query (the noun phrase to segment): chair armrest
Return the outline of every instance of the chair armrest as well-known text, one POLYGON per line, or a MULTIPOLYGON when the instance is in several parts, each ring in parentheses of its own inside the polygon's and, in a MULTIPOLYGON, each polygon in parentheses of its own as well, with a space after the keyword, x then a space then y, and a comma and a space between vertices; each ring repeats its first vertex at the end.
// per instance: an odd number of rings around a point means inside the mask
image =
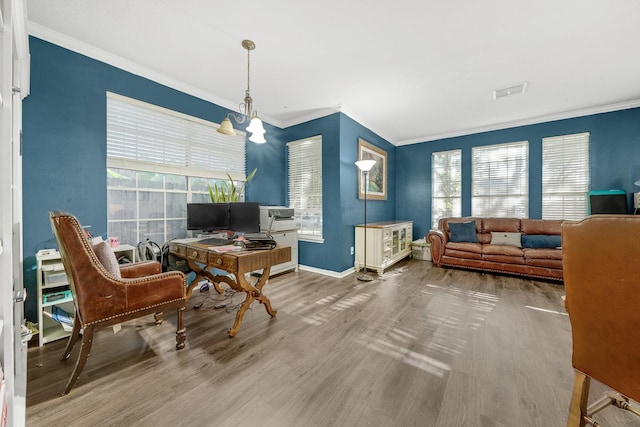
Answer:
POLYGON ((162 273, 162 267, 160 263, 156 261, 146 261, 132 264, 124 264, 120 266, 120 271, 122 278, 135 278, 157 274, 162 273))
POLYGON ((445 246, 448 241, 448 237, 447 234, 440 230, 432 230, 425 235, 425 240, 431 244, 430 248, 431 252, 432 260, 435 265, 439 267, 441 266, 441 259, 444 253, 445 246))

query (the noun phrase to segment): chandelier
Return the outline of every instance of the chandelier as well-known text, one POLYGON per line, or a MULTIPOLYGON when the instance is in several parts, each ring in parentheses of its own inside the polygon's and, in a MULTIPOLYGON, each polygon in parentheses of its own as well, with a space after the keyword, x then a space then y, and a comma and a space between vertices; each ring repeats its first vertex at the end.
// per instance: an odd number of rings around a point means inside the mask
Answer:
POLYGON ((237 124, 241 124, 245 122, 249 119, 250 121, 246 131, 250 133, 249 140, 255 143, 265 143, 266 141, 264 137, 265 131, 261 120, 258 116, 257 111, 253 110, 253 101, 250 95, 250 52, 255 49, 255 43, 250 40, 242 40, 242 47, 247 50, 247 88, 245 94, 244 102, 239 105, 240 116, 232 112, 228 113, 226 117, 222 122, 216 132, 232 136, 237 135, 230 120, 232 117, 237 124))

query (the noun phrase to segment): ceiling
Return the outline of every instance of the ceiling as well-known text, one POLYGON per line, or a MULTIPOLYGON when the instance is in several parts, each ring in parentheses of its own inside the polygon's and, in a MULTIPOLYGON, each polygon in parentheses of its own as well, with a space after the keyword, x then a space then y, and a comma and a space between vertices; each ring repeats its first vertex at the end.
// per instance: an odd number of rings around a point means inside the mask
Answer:
POLYGON ((254 0, 238 1, 198 0, 28 0, 29 33, 236 111, 247 86, 247 53, 240 44, 245 37, 257 43, 251 54, 251 96, 262 119, 282 128, 340 110, 393 144, 400 145, 580 115, 640 106, 640 0, 494 0, 476 1, 454 0, 325 0, 312 3, 298 0, 254 0), (494 100, 492 91, 526 82, 526 93, 494 100))

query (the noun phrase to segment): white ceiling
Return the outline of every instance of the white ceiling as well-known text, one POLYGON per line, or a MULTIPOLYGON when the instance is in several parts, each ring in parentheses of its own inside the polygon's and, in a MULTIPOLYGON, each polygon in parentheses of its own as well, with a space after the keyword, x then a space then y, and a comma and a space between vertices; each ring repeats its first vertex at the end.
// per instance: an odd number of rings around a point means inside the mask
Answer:
POLYGON ((392 143, 399 145, 603 111, 640 106, 640 0, 439 0, 327 0, 312 2, 297 0, 252 0, 240 1, 198 0, 28 0, 29 33, 235 110, 245 95, 247 58, 240 41, 248 37, 257 44, 251 55, 251 94, 261 118, 281 128, 340 110, 392 143), (522 95, 494 100, 492 90, 528 82, 527 92, 522 95))

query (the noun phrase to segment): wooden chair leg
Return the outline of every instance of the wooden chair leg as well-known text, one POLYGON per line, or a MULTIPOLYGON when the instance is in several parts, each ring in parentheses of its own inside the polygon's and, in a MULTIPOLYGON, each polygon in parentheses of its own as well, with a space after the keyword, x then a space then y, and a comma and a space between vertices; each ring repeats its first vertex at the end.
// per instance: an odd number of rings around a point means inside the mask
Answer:
POLYGON ((176 348, 177 350, 181 349, 185 347, 186 334, 186 330, 184 327, 184 323, 183 316, 184 318, 185 305, 178 307, 177 323, 176 342, 176 348))
POLYGON ((81 325, 78 315, 76 310, 76 315, 73 327, 72 332, 67 342, 67 347, 66 345, 65 352, 61 358, 61 362, 67 360, 70 356, 72 350, 80 335, 81 325))
POLYGON ((567 427, 585 427, 586 423, 584 417, 587 413, 587 407, 590 383, 590 377, 578 371, 574 371, 574 380, 572 396, 569 411, 569 415, 567 423, 567 427))
POLYGON ((160 325, 163 321, 163 312, 158 312, 154 314, 154 318, 155 322, 156 325, 160 325))
POLYGON ((89 356, 92 344, 93 334, 94 330, 94 326, 86 326, 83 332, 83 335, 80 353, 77 360, 76 365, 69 380, 63 393, 64 396, 69 393, 72 388, 79 377, 84 367, 89 356))

